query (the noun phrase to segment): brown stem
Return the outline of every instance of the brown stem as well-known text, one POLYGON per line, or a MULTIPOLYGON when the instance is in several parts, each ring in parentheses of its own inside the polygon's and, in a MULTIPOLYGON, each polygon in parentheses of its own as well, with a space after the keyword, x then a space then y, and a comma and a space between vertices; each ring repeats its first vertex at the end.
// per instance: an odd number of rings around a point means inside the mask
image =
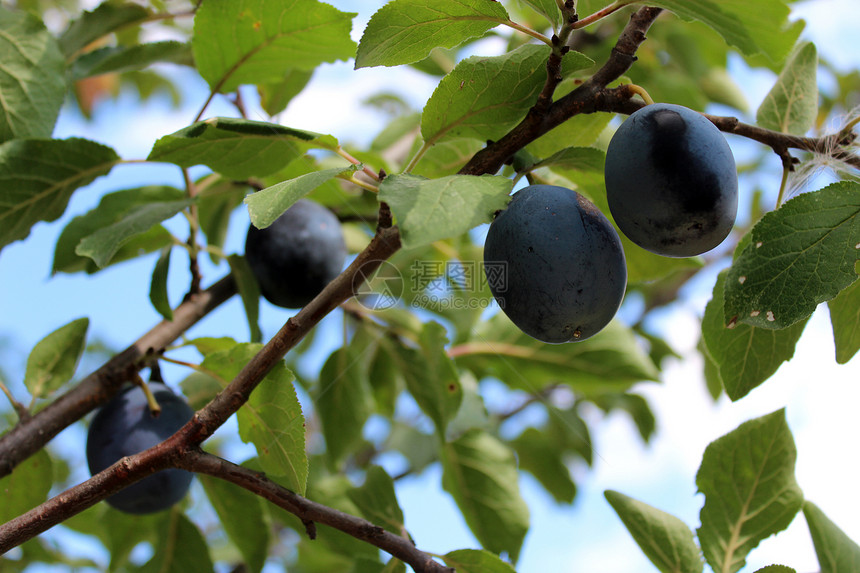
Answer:
POLYGON ((179 466, 186 470, 209 475, 233 483, 266 499, 300 518, 307 527, 312 527, 315 522, 334 528, 383 550, 412 567, 416 573, 453 573, 452 569, 448 568, 434 560, 427 554, 417 548, 409 539, 394 534, 365 520, 312 501, 286 489, 266 478, 263 474, 253 471, 199 450, 188 451, 180 460, 179 466))
MULTIPOLYGON (((391 226, 391 213, 383 202, 379 216, 380 224, 373 239, 344 272, 336 278, 314 299, 286 323, 276 335, 245 366, 223 391, 218 394, 175 434, 163 442, 141 453, 127 457, 90 479, 54 497, 32 510, 0 527, 0 554, 34 537, 154 471, 179 465, 181 459, 206 439, 246 402, 253 390, 265 376, 321 319, 354 294, 356 288, 400 247, 399 229, 391 226)), ((99 389, 90 387, 100 383, 97 377, 85 388, 83 383, 73 390, 92 398, 99 389)), ((138 358, 163 347, 166 343, 159 346, 146 346, 138 358)), ((136 359, 121 363, 127 368, 135 368, 136 359)), ((125 379, 119 376, 115 382, 117 387, 125 379)), ((137 345, 126 352, 139 353, 137 345)), ((182 333, 180 329, 169 342, 182 333)))
POLYGON ((608 60, 591 78, 569 94, 552 103, 548 110, 542 114, 530 113, 512 130, 498 141, 491 144, 479 152, 460 170, 460 174, 471 174, 496 173, 515 152, 576 114, 596 112, 606 86, 626 72, 636 60, 635 52, 645 39, 645 33, 663 10, 659 8, 643 7, 634 13, 616 43, 608 60))
POLYGON ((45 408, 27 419, 23 420, 0 438, 0 477, 7 475, 21 462, 39 450, 61 431, 110 399, 125 381, 131 380, 140 367, 143 359, 159 352, 207 314, 235 294, 236 288, 232 276, 227 276, 204 291, 184 302, 175 309, 173 321, 162 321, 125 350, 111 359, 45 408))

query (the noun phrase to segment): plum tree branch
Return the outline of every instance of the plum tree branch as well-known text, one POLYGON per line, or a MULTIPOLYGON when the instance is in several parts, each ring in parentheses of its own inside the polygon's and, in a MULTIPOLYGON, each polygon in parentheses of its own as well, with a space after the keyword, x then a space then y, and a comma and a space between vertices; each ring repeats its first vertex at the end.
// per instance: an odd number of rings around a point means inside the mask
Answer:
POLYGON ((20 463, 43 447, 61 431, 97 407, 107 402, 119 389, 124 382, 130 380, 141 367, 144 359, 159 352, 202 318, 236 293, 236 287, 231 275, 227 276, 200 293, 189 298, 175 309, 173 321, 162 321, 123 351, 115 356, 49 405, 34 415, 22 420, 0 438, 0 477, 7 475, 20 463))
POLYGON ((589 79, 570 93, 552 103, 545 111, 540 110, 536 113, 529 112, 524 119, 505 136, 480 151, 460 170, 460 174, 471 174, 496 173, 517 151, 547 132, 577 114, 598 111, 606 86, 626 72, 636 60, 635 53, 646 38, 645 34, 662 11, 662 8, 644 7, 634 13, 619 37, 606 63, 589 79))
MULTIPOLYGON (((222 391, 205 406, 194 414, 193 418, 174 435, 152 448, 125 458, 86 481, 65 491, 30 511, 0 526, 0 554, 34 537, 151 473, 169 467, 178 467, 183 456, 194 450, 247 401, 251 393, 273 367, 324 317, 355 293, 355 289, 401 246, 399 230, 393 226, 390 209, 382 202, 379 212, 379 222, 376 234, 369 244, 339 276, 293 317, 288 320, 280 330, 222 391)), ((131 355, 118 364, 126 368, 110 379, 116 390, 139 359, 161 349, 166 343, 155 346, 138 342, 120 356, 131 355)), ((99 384, 108 376, 97 377, 94 372, 92 381, 78 386, 68 393, 78 392, 91 401, 104 386, 99 384)), ((92 409, 87 401, 78 399, 75 414, 84 409, 77 419, 92 409)), ((230 294, 236 289, 230 280, 230 294)))
MULTIPOLYGON (((846 134, 842 131, 818 137, 804 137, 771 130, 745 123, 733 116, 718 116, 705 113, 704 116, 722 131, 744 137, 768 146, 787 164, 793 163, 789 154, 790 148, 819 154, 830 155, 852 167, 860 169, 860 157, 844 150, 843 146, 854 141, 854 134, 846 134)), ((605 90, 595 110, 602 111, 630 114, 645 106, 645 103, 631 98, 635 92, 631 89, 629 83, 616 88, 605 90)))
MULTIPOLYGON (((41 533, 154 471, 180 465, 183 456, 194 450, 247 401, 251 393, 272 367, 326 315, 354 294, 354 289, 385 260, 400 248, 399 230, 392 226, 390 209, 383 203, 380 209, 377 232, 373 240, 348 268, 284 326, 242 370, 232 382, 171 438, 148 450, 123 459, 92 478, 54 497, 38 507, 0 527, 0 553, 41 533)), ((177 307, 173 322, 164 321, 31 419, 21 423, 0 439, 0 477, 9 473, 21 461, 41 448, 60 431, 109 399, 126 379, 140 368, 142 359, 158 352, 209 312, 235 293, 235 283, 228 277, 177 307)), ((609 60, 591 80, 558 102, 554 102, 546 114, 531 114, 509 134, 474 157, 461 172, 472 174, 495 173, 508 157, 527 143, 569 117, 588 108, 570 104, 596 98, 600 89, 626 71, 635 59, 635 51, 645 38, 644 33, 662 10, 643 7, 634 15, 622 34, 609 60), (568 102, 563 109, 558 105, 562 101, 568 102)))
POLYGON ((200 450, 191 450, 179 459, 179 466, 186 470, 206 474, 235 484, 269 501, 300 518, 304 523, 318 523, 334 528, 383 550, 412 567, 416 573, 453 573, 453 570, 444 566, 419 549, 408 539, 393 534, 370 522, 304 498, 268 479, 262 474, 237 465, 200 450))

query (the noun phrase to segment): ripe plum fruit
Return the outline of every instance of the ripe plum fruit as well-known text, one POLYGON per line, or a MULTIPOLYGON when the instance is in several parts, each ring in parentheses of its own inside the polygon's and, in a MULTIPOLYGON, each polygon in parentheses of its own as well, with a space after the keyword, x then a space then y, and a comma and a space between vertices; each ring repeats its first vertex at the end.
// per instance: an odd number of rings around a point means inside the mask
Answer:
MULTIPOLYGON (((161 408, 159 416, 152 415, 143 390, 137 386, 130 386, 119 393, 97 412, 90 425, 87 438, 86 453, 90 472, 92 476, 124 457, 138 453, 159 443, 173 434, 192 418, 193 411, 185 401, 161 382, 150 382, 149 387, 161 408)), ((176 469, 166 469, 147 477, 114 494, 106 500, 113 507, 126 513, 135 514, 151 513, 167 509, 179 501, 188 491, 194 473, 176 469)))
POLYGON ((532 185, 516 192, 505 210, 500 212, 490 226, 484 248, 484 263, 491 292, 507 316, 526 334, 547 343, 560 343, 583 340, 593 336, 610 322, 621 304, 626 289, 627 271, 623 249, 617 233, 605 216, 587 199, 575 191, 563 187, 547 185, 532 185))
POLYGON ((721 132, 701 114, 679 105, 658 103, 645 106, 629 116, 614 134, 607 150, 605 166, 605 182, 610 211, 620 230, 634 243, 656 254, 672 257, 695 256, 716 247, 727 237, 734 224, 737 211, 737 175, 735 162, 730 148, 721 132))
POLYGON ((340 273, 346 258, 346 249, 339 220, 330 210, 310 200, 300 199, 268 227, 262 230, 250 225, 246 239, 245 255, 264 297, 273 304, 285 308, 299 308, 305 306, 330 282, 340 273))

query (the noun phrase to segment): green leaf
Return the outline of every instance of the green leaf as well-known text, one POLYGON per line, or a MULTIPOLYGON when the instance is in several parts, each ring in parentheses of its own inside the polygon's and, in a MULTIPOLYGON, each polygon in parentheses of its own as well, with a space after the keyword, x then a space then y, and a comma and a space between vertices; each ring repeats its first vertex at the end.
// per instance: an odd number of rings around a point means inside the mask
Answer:
POLYGON ((193 62, 190 45, 176 41, 162 41, 128 46, 111 46, 92 51, 75 60, 71 69, 72 80, 77 80, 108 73, 121 73, 131 71, 141 70, 155 63, 166 62, 191 66, 193 62))
POLYGON ((386 339, 380 343, 388 345, 399 372, 404 377, 407 388, 422 410, 434 423, 439 436, 444 439, 449 421, 456 415, 461 403, 463 394, 461 384, 454 363, 447 355, 444 348, 447 341, 445 328, 435 322, 427 322, 419 335, 419 349, 411 348, 401 344, 393 345, 386 339))
MULTIPOLYGON (((68 223, 57 240, 52 268, 52 273, 63 272, 69 273, 83 271, 94 273, 100 269, 91 258, 76 254, 75 249, 83 238, 91 235, 101 229, 123 220, 133 209, 150 203, 181 200, 186 194, 176 188, 164 186, 150 186, 141 188, 108 193, 102 197, 97 207, 82 215, 77 216, 68 223)), ((171 244, 171 234, 160 226, 156 226, 148 231, 131 239, 121 247, 112 258, 109 264, 119 263, 166 247, 171 244)))
POLYGON ((782 364, 793 357, 796 345, 808 320, 803 320, 785 329, 779 330, 764 329, 741 323, 730 329, 724 325, 724 299, 723 294, 728 272, 724 270, 719 276, 715 285, 712 299, 706 307, 702 323, 702 331, 703 339, 708 356, 715 367, 723 387, 731 400, 738 401, 773 375, 782 364))
POLYGON ((860 184, 853 182, 838 182, 819 191, 802 194, 785 203, 782 207, 765 215, 752 230, 752 240, 733 264, 727 279, 725 293, 725 319, 729 324, 736 320, 755 326, 771 329, 785 328, 810 315, 819 303, 831 299, 857 279, 855 264, 860 256, 860 184))
POLYGON ((526 149, 538 156, 547 157, 566 147, 585 147, 594 144, 616 114, 600 112, 587 114, 580 114, 573 117, 529 144, 526 149))
POLYGON ((350 344, 333 352, 328 358, 320 371, 318 387, 315 398, 315 402, 321 422, 329 459, 336 466, 362 439, 362 430, 372 411, 372 398, 367 377, 367 369, 373 344, 371 337, 365 329, 359 329, 350 344))
POLYGON ((352 14, 342 12, 327 4, 313 0, 214 0, 205 2, 196 13, 192 44, 194 57, 198 70, 214 92, 229 93, 242 84, 264 85, 280 81, 290 69, 311 71, 322 63, 350 59, 355 53, 356 45, 350 38, 352 14))
POLYGON ((152 276, 149 297, 154 309, 166 320, 172 321, 173 317, 173 313, 168 296, 167 283, 171 250, 171 247, 165 247, 162 251, 156 263, 152 276))
POLYGON ((596 148, 588 147, 568 147, 558 151, 534 165, 532 169, 537 169, 542 167, 557 168, 568 170, 581 171, 591 173, 603 174, 605 163, 605 152, 596 148))
POLYGON ((836 351, 836 361, 840 364, 847 364, 860 348, 860 280, 856 280, 836 297, 828 302, 836 351))
POLYGON ((764 539, 786 528, 800 509, 803 502, 802 494, 794 475, 796 449, 782 409, 771 414, 746 422, 730 433, 714 441, 706 448, 696 479, 698 490, 705 495, 705 503, 700 513, 701 525, 698 531, 698 538, 707 562, 716 571, 734 573, 744 566, 747 554, 764 539))
POLYGON ((269 175, 281 169, 298 157, 309 147, 331 148, 337 144, 330 141, 334 138, 270 123, 233 118, 217 117, 199 122, 156 140, 147 160, 173 163, 182 167, 189 167, 202 164, 229 178, 238 180, 269 175))
POLYGON ((431 4, 418 0, 394 0, 387 3, 372 16, 360 41, 356 55, 355 67, 392 66, 417 62, 428 56, 434 47, 453 48, 472 38, 481 36, 489 30, 509 20, 508 15, 501 3, 484 0, 436 0, 431 4))
POLYGON ((121 247, 136 236, 148 231, 160 223, 176 215, 191 205, 194 200, 187 199, 179 201, 155 202, 134 207, 125 213, 122 219, 82 239, 75 249, 76 254, 89 257, 101 268, 107 266, 121 247))
POLYGON ((484 548, 495 553, 507 552, 512 562, 516 562, 524 538, 529 526, 529 511, 519 492, 516 461, 511 450, 488 433, 478 430, 471 430, 452 442, 445 444, 442 452, 443 488, 453 496, 469 527, 484 548))
POLYGON ((199 478, 209 500, 216 512, 227 535, 240 552, 250 573, 257 573, 261 571, 267 557, 270 538, 268 525, 265 519, 261 498, 247 490, 225 481, 200 474, 199 478))
POLYGON ((642 551, 661 573, 700 573, 703 569, 699 548, 695 543, 693 533, 687 525, 676 517, 642 502, 615 491, 608 490, 603 493, 642 551))
POLYGON ((264 85, 258 86, 258 91, 260 98, 260 104, 264 111, 271 116, 277 115, 286 109, 292 99, 300 93, 310 81, 314 71, 304 70, 288 70, 282 78, 276 82, 264 85))
POLYGON ((438 438, 434 435, 426 434, 419 431, 412 426, 395 420, 385 444, 385 449, 398 452, 403 455, 409 464, 409 469, 415 474, 419 473, 430 464, 436 461, 437 455, 438 438))
POLYGON ((0 6, 0 51, 3 55, 0 81, 0 143, 16 138, 37 137, 50 137, 64 99, 66 88, 64 59, 54 38, 39 19, 23 11, 11 11, 0 6))
MULTIPOLYGON (((483 141, 499 139, 521 120, 534 104, 546 80, 546 62, 551 51, 547 45, 526 44, 508 53, 493 57, 472 56, 460 62, 453 71, 443 78, 427 103, 422 116, 421 133, 427 144, 434 144, 445 139, 469 137, 483 141)), ((568 73, 590 67, 594 62, 579 52, 570 52, 563 57, 563 72, 568 73)))
POLYGON ((192 409, 196 411, 208 404, 223 387, 221 382, 217 379, 209 375, 202 372, 193 371, 184 379, 180 383, 183 395, 187 400, 192 409))
POLYGON ((563 459, 564 450, 548 435, 530 426, 511 443, 517 454, 520 469, 530 472, 553 497, 559 503, 572 503, 576 494, 576 486, 563 459))
POLYGON ((89 324, 89 318, 79 318, 57 329, 46 336, 35 345, 28 357, 24 382, 31 395, 35 398, 43 398, 50 394, 71 379, 86 346, 86 335, 89 324))
POLYGON ((806 501, 803 505, 803 513, 808 525, 818 559, 821 573, 851 573, 860 570, 860 546, 850 538, 813 503, 806 501))
MULTIPOLYGON (((225 243, 232 213, 241 204, 248 191, 248 187, 228 180, 221 179, 216 183, 205 187, 205 189, 197 195, 198 217, 200 228, 206 237, 207 245, 211 247, 223 248, 225 243)), ((209 254, 213 262, 218 263, 222 258, 211 252, 209 254)))
POLYGON ((480 224, 490 222, 494 213, 507 205, 513 181, 503 177, 488 175, 481 176, 455 175, 432 180, 408 174, 387 176, 380 185, 379 200, 388 203, 396 218, 404 247, 409 248, 460 235, 480 224))
POLYGON ((360 487, 348 491, 349 498, 359 509, 366 519, 396 535, 403 535, 405 530, 403 513, 397 502, 393 480, 380 466, 372 466, 366 472, 364 484, 360 487))
POLYGON ((413 174, 429 178, 438 178, 458 172, 476 153, 485 146, 485 142, 475 139, 467 138, 463 139, 450 139, 437 143, 430 147, 412 171, 413 174))
POLYGON ((442 556, 442 558, 446 565, 454 569, 459 573, 516 573, 511 565, 503 561, 496 555, 485 550, 463 549, 450 552, 442 556))
MULTIPOLYGON (((304 418, 292 383, 294 378, 283 362, 278 362, 252 393, 249 401, 238 411, 239 436, 246 443, 253 443, 257 449, 260 464, 264 472, 284 478, 285 487, 300 494, 304 494, 308 475, 308 462, 305 450, 305 435, 304 418)), ((243 343, 228 349, 208 354, 201 365, 204 370, 218 376, 223 386, 230 382, 241 370, 262 348, 261 344, 243 343)))
POLYGON ((561 25, 561 14, 557 0, 520 0, 524 3, 528 5, 539 14, 543 16, 547 19, 554 30, 558 30, 561 25))
POLYGON ((472 370, 478 378, 493 377, 513 388, 533 392, 552 384, 565 383, 577 392, 598 394, 626 389, 636 382, 646 380, 659 381, 659 373, 651 360, 639 346, 631 330, 614 321, 592 338, 574 344, 548 345, 534 339, 523 333, 500 312, 479 327, 471 341, 450 349, 458 365, 472 370))
POLYGON ((47 500, 53 480, 52 462, 46 450, 42 449, 19 464, 12 473, 0 479, 0 509, 0 520, 4 523, 27 512, 47 500))
POLYGON ((150 12, 141 5, 130 2, 126 3, 104 2, 91 12, 83 12, 81 16, 70 24, 67 30, 60 36, 59 43, 64 54, 70 58, 97 40, 123 27, 142 22, 150 16, 150 12))
POLYGON ((802 136, 814 126, 818 113, 818 98, 817 75, 818 60, 816 47, 813 43, 807 42, 800 45, 787 61, 775 84, 763 101, 757 112, 756 121, 759 126, 776 131, 802 136))
POLYGON ((250 342, 258 342, 262 341, 262 333, 259 326, 259 310, 260 290, 258 282, 245 257, 233 254, 227 257, 243 306, 250 330, 250 342))
POLYGON ((745 0, 720 0, 720 7, 738 17, 744 24, 750 35, 754 40, 760 52, 772 63, 781 63, 795 46, 805 25, 804 20, 790 21, 791 8, 787 0, 760 0, 752 4, 745 0))
POLYGON ((656 419, 646 399, 639 395, 628 393, 609 393, 598 396, 594 399, 594 403, 603 410, 608 413, 619 409, 628 413, 636 426, 643 441, 647 443, 655 432, 656 428, 656 419))
POLYGON ((648 4, 670 10, 685 20, 699 20, 717 31, 727 43, 737 48, 747 56, 763 52, 773 61, 781 60, 790 47, 786 48, 783 42, 779 42, 777 37, 781 34, 785 35, 789 23, 787 19, 790 11, 783 0, 763 0, 754 5, 737 0, 663 0, 653 0, 648 4))
POLYGON ((88 140, 73 138, 64 140, 17 139, 0 144, 0 249, 13 241, 27 237, 32 226, 39 221, 54 221, 62 215, 74 190, 90 183, 98 177, 107 174, 120 159, 111 148, 88 140))
POLYGON ((198 528, 176 508, 166 513, 163 525, 158 530, 160 534, 156 543, 153 557, 140 569, 140 573, 185 573, 192 571, 203 573, 212 572, 214 568, 205 539, 198 528))
POLYGON ((348 172, 353 172, 358 168, 353 165, 348 166, 332 168, 305 174, 289 180, 281 182, 245 197, 244 201, 247 205, 252 224, 261 230, 269 226, 297 201, 315 189, 338 176, 348 172))
POLYGON ((551 406, 546 406, 549 416, 549 421, 547 433, 557 447, 575 454, 583 459, 590 467, 593 463, 594 450, 588 426, 579 413, 577 407, 580 403, 575 403, 573 407, 566 409, 561 409, 551 406))

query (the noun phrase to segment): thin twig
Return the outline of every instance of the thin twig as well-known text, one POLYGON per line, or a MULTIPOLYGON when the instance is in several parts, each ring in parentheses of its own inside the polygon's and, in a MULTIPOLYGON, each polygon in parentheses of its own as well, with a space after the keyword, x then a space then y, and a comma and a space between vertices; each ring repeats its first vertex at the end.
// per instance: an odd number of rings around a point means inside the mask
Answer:
POLYGON ((192 450, 181 457, 179 466, 186 470, 204 474, 233 483, 266 499, 300 518, 307 528, 312 528, 315 522, 331 527, 383 550, 412 567, 416 573, 453 573, 453 570, 433 560, 431 556, 417 548, 409 539, 392 533, 368 521, 312 501, 284 488, 261 474, 199 450, 192 450))
MULTIPOLYGON (((392 226, 391 210, 382 202, 379 212, 379 224, 376 234, 370 243, 338 277, 296 315, 288 320, 280 330, 244 367, 223 391, 218 394, 175 434, 163 442, 138 454, 124 458, 112 466, 88 480, 52 498, 27 513, 0 526, 0 554, 36 536, 151 473, 169 467, 177 467, 183 455, 195 449, 212 434, 249 399, 251 393, 271 369, 327 315, 355 293, 355 289, 401 246, 399 230, 392 226)), ((127 367, 134 368, 134 361, 127 367)))
POLYGON ((199 294, 184 302, 175 309, 173 321, 162 321, 122 352, 116 355, 74 387, 28 419, 20 421, 16 426, 0 437, 0 477, 8 475, 13 468, 43 447, 61 431, 110 399, 126 381, 131 380, 134 373, 140 369, 145 358, 156 354, 179 337, 189 328, 236 293, 236 286, 231 276, 227 276, 199 294))

